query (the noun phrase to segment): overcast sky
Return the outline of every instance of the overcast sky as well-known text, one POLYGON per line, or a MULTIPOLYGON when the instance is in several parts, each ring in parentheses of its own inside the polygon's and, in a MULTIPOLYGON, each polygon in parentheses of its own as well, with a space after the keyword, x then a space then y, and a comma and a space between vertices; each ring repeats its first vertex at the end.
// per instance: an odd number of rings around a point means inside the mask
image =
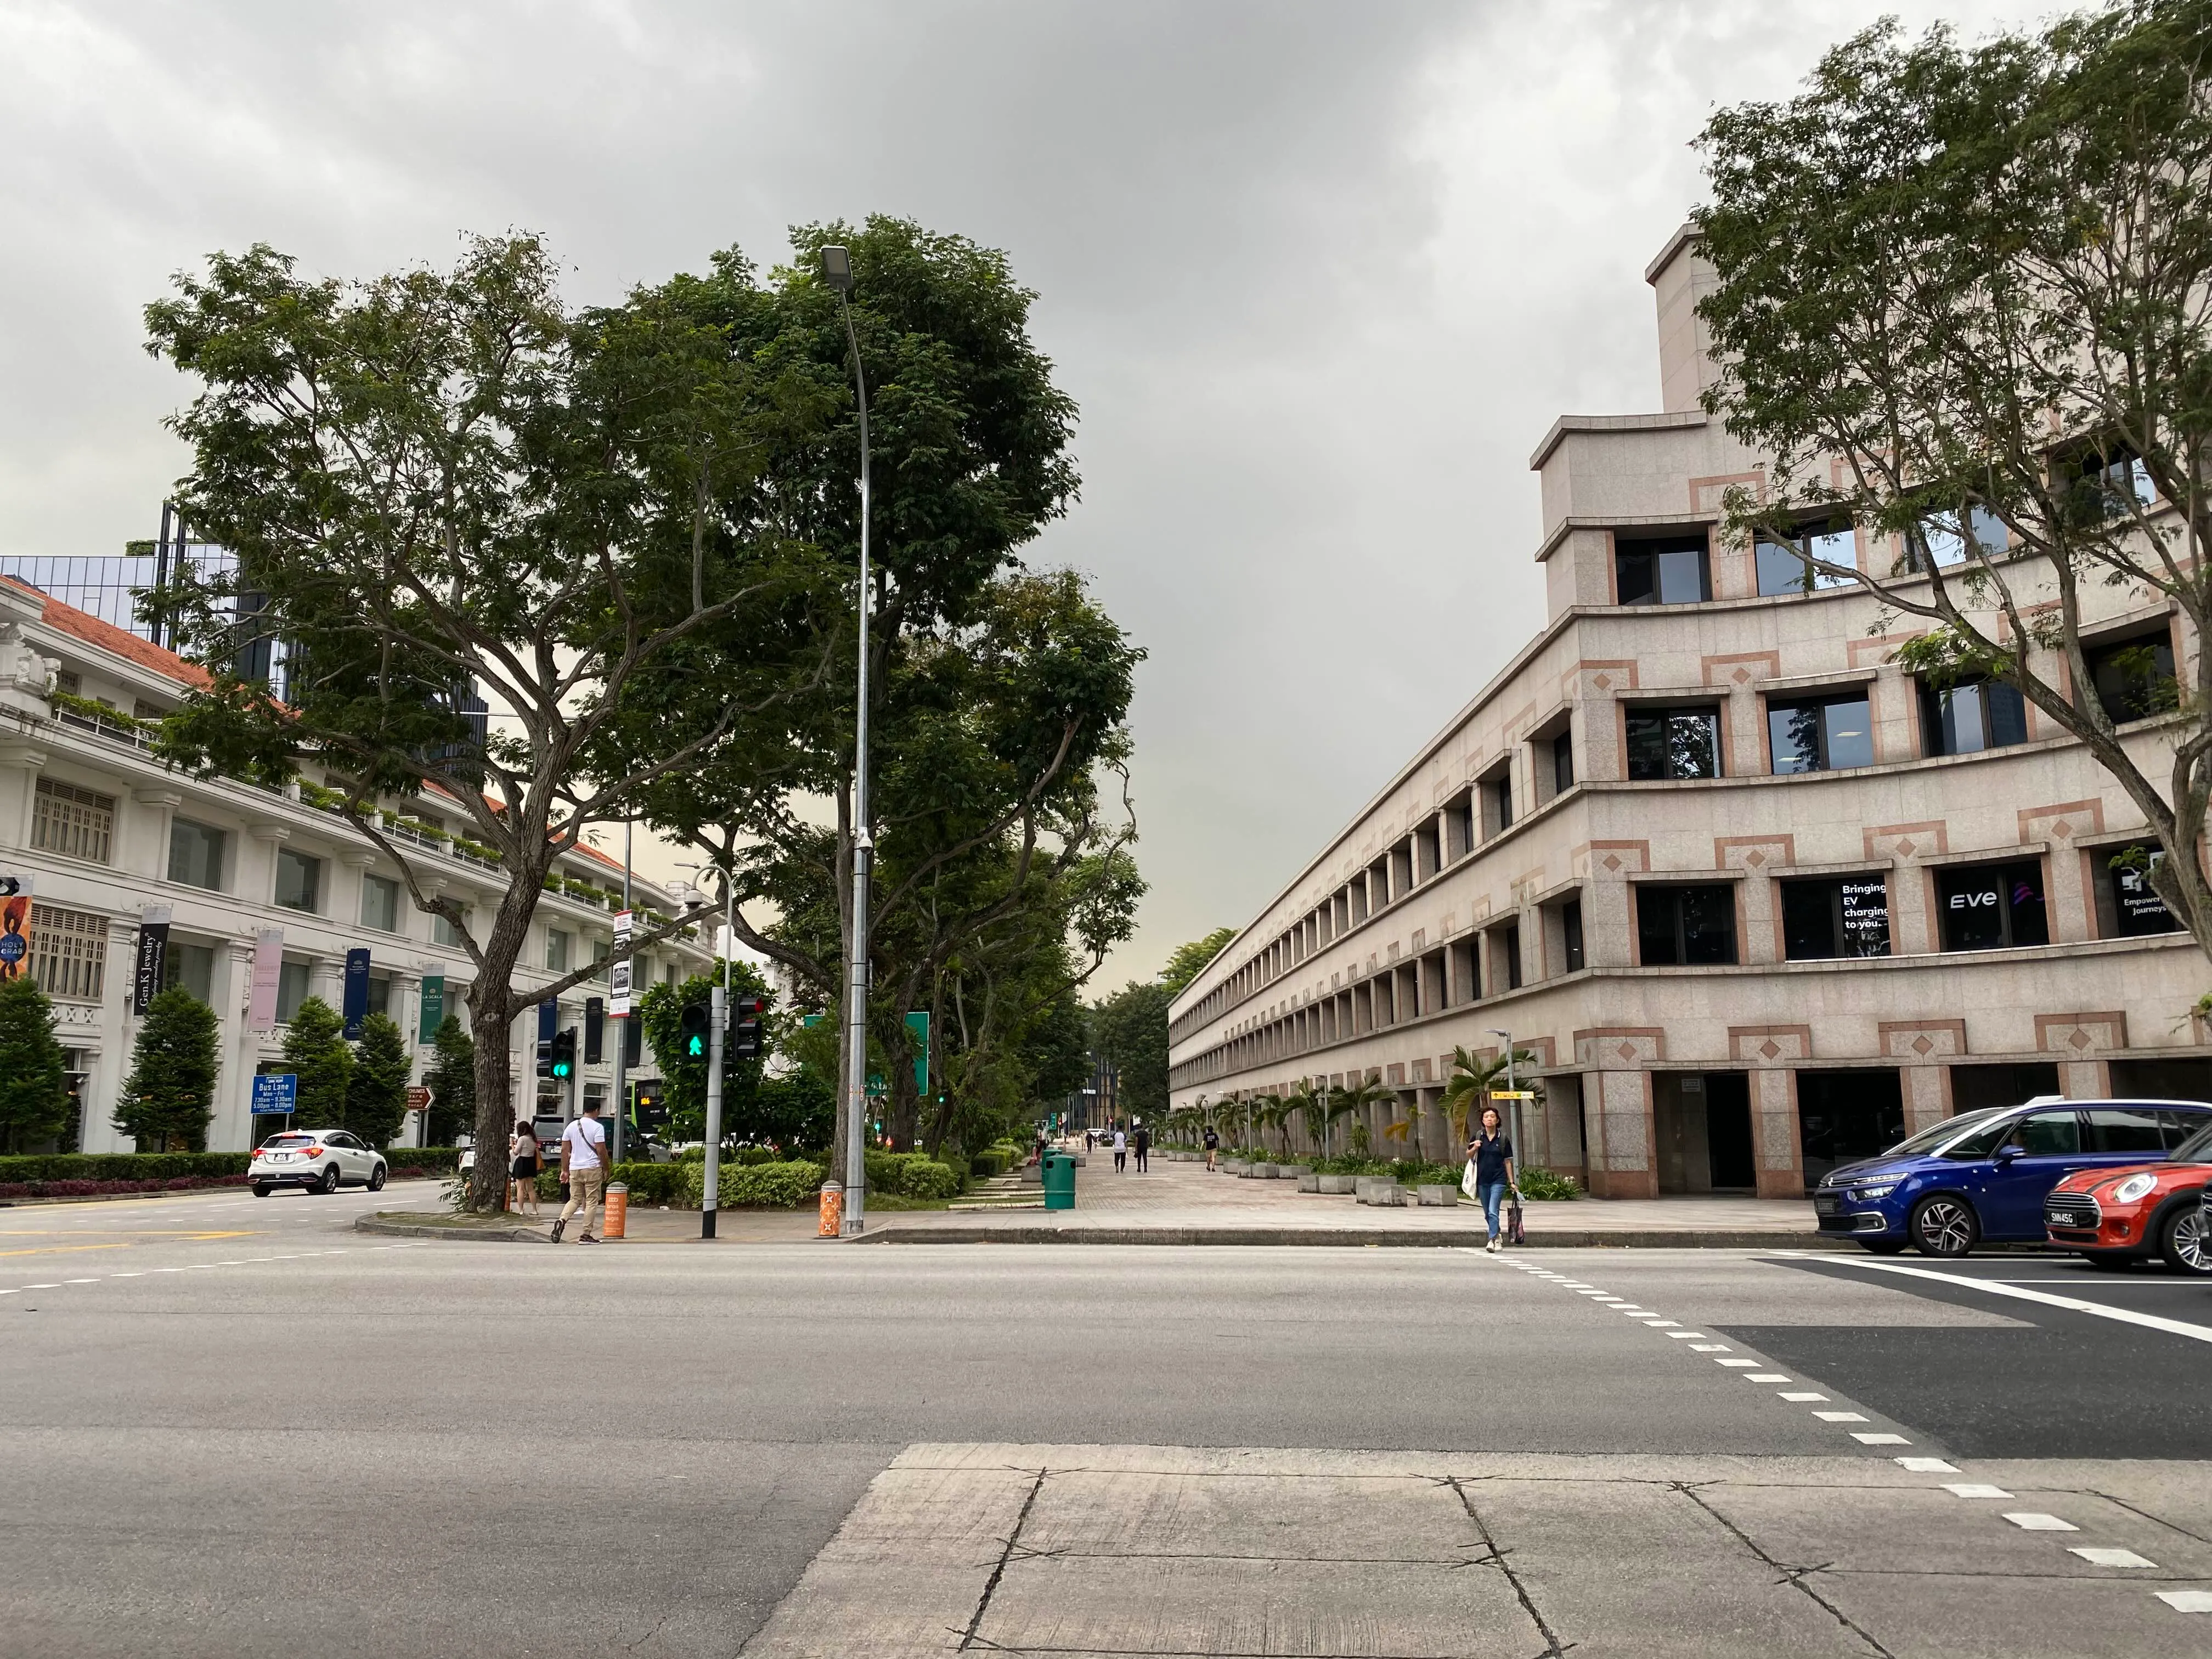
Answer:
POLYGON ((1886 11, 1977 34, 2051 9, 1993 0, 1511 0, 1506 3, 950 3, 909 0, 796 4, 378 0, 374 5, 0 0, 0 551, 100 554, 149 535, 185 455, 158 423, 189 392, 141 350, 140 307, 210 250, 270 241, 318 273, 358 275, 453 256, 460 231, 540 230, 571 266, 576 300, 609 300, 736 242, 765 263, 782 258, 789 223, 888 211, 1005 248, 1039 296, 1033 329, 1079 405, 1083 501, 1029 556, 1091 572, 1108 608, 1148 651, 1135 714, 1141 864, 1152 884, 1139 934, 1103 980, 1148 975, 1182 939, 1249 918, 1541 622, 1533 447, 1555 416, 1657 407, 1652 301, 1640 271, 1700 192, 1690 140, 1716 104, 1787 95, 1826 44, 1886 11))

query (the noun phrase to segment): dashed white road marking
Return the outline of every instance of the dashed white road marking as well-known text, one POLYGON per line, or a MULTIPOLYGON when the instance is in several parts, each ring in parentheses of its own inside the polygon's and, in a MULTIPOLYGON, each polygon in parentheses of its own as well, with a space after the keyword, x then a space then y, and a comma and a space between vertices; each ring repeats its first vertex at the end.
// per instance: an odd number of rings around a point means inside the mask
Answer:
POLYGON ((1763 1383, 1785 1382, 1790 1380, 1785 1374, 1769 1372, 1746 1372, 1743 1380, 1763 1383))
POLYGON ((1868 1432, 1853 1431, 1851 1437, 1861 1443, 1868 1445, 1904 1445, 1911 1443, 1908 1437, 1899 1434, 1884 1431, 1868 1432))
POLYGON ((2069 1547, 2069 1552, 2094 1565, 2116 1568, 2154 1569, 2156 1565, 2132 1551, 2124 1548, 2090 1547, 2069 1547))
POLYGON ((1829 1398, 1826 1394, 1807 1391, 1786 1391, 1778 1393, 1778 1397, 1785 1401, 1796 1402, 1825 1401, 1829 1398))
POLYGON ((2004 1513, 2004 1518, 2025 1530, 2075 1532, 2080 1528, 2056 1516, 2044 1512, 2022 1511, 2004 1513))
POLYGON ((1729 1352, 1729 1345, 1707 1342, 1692 1343, 1691 1351, 1701 1352, 1729 1352))
POLYGON ((1922 1455, 1898 1456, 1894 1461, 1907 1472, 1917 1473, 1956 1474, 1960 1472, 1954 1465, 1942 1458, 1922 1455))
POLYGON ((1964 1499, 1998 1499, 2009 1498, 2014 1494, 2001 1487, 1985 1483, 1963 1482, 1943 1483, 1945 1489, 1964 1499))
POLYGON ((1666 1334, 1672 1339, 1680 1340, 1701 1340, 1705 1337, 1703 1333, 1677 1329, 1669 1331, 1666 1334))
POLYGON ((1813 1414, 1817 1419, 1828 1422, 1864 1422, 1868 1420, 1863 1414, 1848 1411, 1815 1411, 1813 1414))
POLYGON ((2157 1597, 2179 1612, 2212 1613, 2212 1591, 2201 1590, 2156 1591, 2157 1597))
POLYGON ((1716 1358, 1714 1363, 1723 1367, 1740 1370, 1756 1367, 1764 1362, 1748 1358, 1731 1357, 1716 1358))

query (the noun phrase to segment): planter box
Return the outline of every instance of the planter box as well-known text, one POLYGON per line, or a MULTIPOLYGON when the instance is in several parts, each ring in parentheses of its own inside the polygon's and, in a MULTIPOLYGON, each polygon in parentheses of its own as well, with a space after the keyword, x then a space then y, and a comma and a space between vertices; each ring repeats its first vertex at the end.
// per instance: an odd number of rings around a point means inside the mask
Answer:
POLYGON ((1346 1175, 1322 1174, 1313 1177, 1316 1184, 1314 1189, 1324 1194, 1350 1194, 1354 1193, 1358 1177, 1346 1175))
POLYGON ((1356 1177, 1355 1196, 1358 1203, 1381 1207, 1401 1206, 1405 1203, 1406 1193, 1392 1177, 1356 1177))
POLYGON ((1271 1180, 1277 1177, 1279 1167, 1269 1162, 1256 1162, 1250 1166, 1249 1175, 1255 1179, 1271 1180))
POLYGON ((1423 1206, 1453 1206, 1458 1203, 1462 1195, 1459 1188, 1454 1185, 1438 1184, 1422 1184, 1416 1188, 1418 1205, 1423 1206))
POLYGON ((1248 1174, 1251 1165, 1244 1162, 1224 1160, 1218 1164, 1219 1170, 1233 1176, 1242 1176, 1248 1174))
POLYGON ((1317 1179, 1310 1166, 1299 1164, 1278 1165, 1278 1176, 1281 1179, 1296 1181, 1299 1191, 1318 1191, 1317 1187, 1313 1184, 1317 1179))

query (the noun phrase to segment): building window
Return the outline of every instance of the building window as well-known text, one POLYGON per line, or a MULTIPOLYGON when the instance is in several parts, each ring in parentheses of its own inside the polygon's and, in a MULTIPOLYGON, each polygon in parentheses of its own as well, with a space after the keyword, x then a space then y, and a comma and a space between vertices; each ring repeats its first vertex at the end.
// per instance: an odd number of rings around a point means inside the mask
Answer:
MULTIPOLYGON (((1473 792, 1469 791, 1455 798, 1446 805, 1445 811, 1450 838, 1449 857, 1455 860, 1468 854, 1476 844, 1478 826, 1476 807, 1473 792)), ((1336 930, 1341 933, 1349 925, 1347 900, 1347 917, 1346 922, 1336 930)))
POLYGON ((1776 774, 1792 774, 1869 766, 1875 763, 1869 699, 1863 694, 1856 696, 1768 705, 1771 768, 1776 774))
POLYGON ((1937 870, 1936 881, 1942 948, 1948 951, 1969 951, 2050 943, 2040 867, 2035 861, 1937 870))
POLYGON ((318 910, 321 860, 282 847, 277 850, 274 902, 280 907, 310 912, 318 910))
POLYGON ((1856 538, 1849 518, 1830 518, 1803 523, 1792 536, 1762 531, 1755 538, 1754 556, 1758 592, 1765 596, 1799 594, 1852 585, 1854 579, 1815 568, 1813 561, 1856 568, 1856 538))
POLYGON ((1560 906, 1560 916, 1565 968, 1570 973, 1580 970, 1586 966, 1582 907, 1578 899, 1570 899, 1560 906))
POLYGON ((97 1002, 102 999, 108 933, 108 921, 101 915, 34 903, 30 913, 31 933, 28 957, 30 975, 50 998, 97 1002))
POLYGON ((1576 775, 1571 733, 1562 733, 1551 741, 1553 790, 1555 793, 1562 793, 1574 787, 1576 775))
POLYGON ((1920 691, 1925 748, 1929 756, 1963 755, 2026 742, 2027 726, 2024 700, 2017 689, 1999 681, 1978 681, 1939 689, 1923 684, 1920 691))
MULTIPOLYGON (((1971 534, 1977 550, 1991 557, 2003 553, 2008 544, 2008 534, 2001 519, 1985 507, 1973 507, 1967 511, 1963 532, 1958 514, 1938 515, 1921 521, 1918 527, 1929 562, 1940 568, 1964 562, 1968 556, 1967 534, 1971 534)), ((1920 568, 1919 555, 1908 541, 1901 563, 1907 571, 1920 568)))
POLYGON ((2081 517, 2089 522, 2125 516, 2136 508, 2152 507, 2158 497, 2146 464, 2129 446, 2114 444, 2080 457, 2075 498, 2081 517))
POLYGON ((572 935, 562 930, 548 928, 546 932, 544 966, 546 969, 557 972, 566 972, 568 969, 573 940, 572 935))
POLYGON ((1706 535, 1701 532, 1692 536, 1632 541, 1616 540, 1615 564, 1617 603, 1626 605, 1699 603, 1711 598, 1706 535))
POLYGON ((1510 768, 1502 768, 1480 781, 1479 787, 1484 820, 1483 826, 1486 838, 1500 834, 1514 822, 1514 802, 1510 768))
POLYGON ((397 881, 366 872, 362 878, 362 925, 366 927, 388 933, 399 932, 399 885, 397 881))
POLYGON ((2165 858, 2164 851, 2153 844, 2140 844, 2135 847, 2108 851, 2103 903, 2100 906, 2106 936, 2141 937, 2181 932, 2181 924, 2152 887, 2148 871, 2165 858))
MULTIPOLYGON (((433 943, 447 948, 459 950, 464 948, 461 929, 444 914, 437 913, 433 915, 431 927, 433 943)), ((466 908, 463 908, 464 925, 466 919, 466 908)))
POLYGON ((391 1017, 393 982, 388 976, 372 976, 367 984, 367 1012, 369 1015, 391 1017))
POLYGON ((2178 706, 2178 685, 2170 631, 2161 628, 2158 632, 2085 647, 2084 659, 2106 716, 2117 723, 2173 711, 2178 706))
POLYGON ((1640 960, 1645 966, 1733 964, 1736 960, 1734 892, 1731 886, 1639 886, 1636 889, 1640 960))
POLYGON ((611 948, 611 940, 595 938, 592 945, 594 980, 601 983, 608 982, 611 948))
POLYGON ((1632 709, 1626 714, 1628 775, 1632 781, 1711 778, 1720 776, 1719 713, 1712 708, 1632 709))
POLYGON ((1792 880, 1781 883, 1785 957, 1792 961, 1887 956, 1890 952, 1888 894, 1886 878, 1879 873, 1837 879, 1792 880))
POLYGON ((41 777, 35 786, 32 847, 102 864, 110 863, 116 805, 115 798, 41 777))
POLYGON ((167 876, 171 881, 217 891, 222 886, 226 836, 219 829, 179 818, 172 821, 167 876))
POLYGON ((1523 969, 1519 926, 1516 922, 1507 924, 1497 932, 1503 961, 1507 990, 1520 988, 1523 981, 1523 969))
POLYGON ((281 963, 279 970, 276 1018, 279 1024, 289 1024, 309 994, 312 970, 311 963, 287 959, 281 963))
POLYGON ((212 1006, 214 1003, 212 987, 215 952, 213 946, 182 942, 172 938, 166 951, 162 989, 180 987, 204 1005, 212 1006))

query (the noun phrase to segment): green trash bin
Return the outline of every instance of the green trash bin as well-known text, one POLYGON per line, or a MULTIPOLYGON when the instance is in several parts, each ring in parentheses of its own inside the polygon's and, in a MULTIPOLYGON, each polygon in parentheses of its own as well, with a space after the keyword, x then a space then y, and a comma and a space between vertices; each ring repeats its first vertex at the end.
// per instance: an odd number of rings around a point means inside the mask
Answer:
POLYGON ((1048 1152, 1043 1157, 1041 1170, 1045 1206, 1048 1210, 1066 1210, 1074 1208, 1076 1166, 1073 1154, 1063 1152, 1048 1152))

